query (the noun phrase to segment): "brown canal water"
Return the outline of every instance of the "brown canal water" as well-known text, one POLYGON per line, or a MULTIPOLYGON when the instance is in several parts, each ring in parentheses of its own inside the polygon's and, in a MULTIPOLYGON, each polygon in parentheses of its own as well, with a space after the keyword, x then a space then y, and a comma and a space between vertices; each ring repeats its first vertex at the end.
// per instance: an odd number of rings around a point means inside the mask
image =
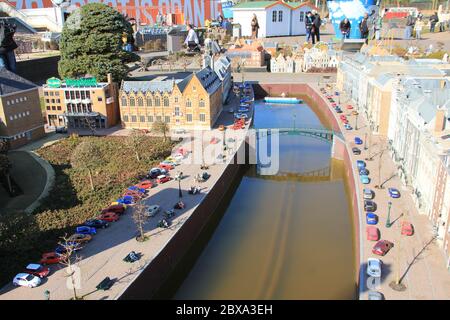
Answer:
MULTIPOLYGON (((175 294, 174 299, 355 299, 356 295, 353 236, 350 212, 343 175, 343 162, 330 159, 331 143, 314 138, 296 135, 280 136, 280 172, 285 173, 274 176, 259 175, 255 166, 250 167, 241 181, 216 229, 175 294)), ((294 126, 299 127, 323 126, 318 117, 306 104, 286 105, 271 105, 256 101, 254 128, 285 128, 294 126)))

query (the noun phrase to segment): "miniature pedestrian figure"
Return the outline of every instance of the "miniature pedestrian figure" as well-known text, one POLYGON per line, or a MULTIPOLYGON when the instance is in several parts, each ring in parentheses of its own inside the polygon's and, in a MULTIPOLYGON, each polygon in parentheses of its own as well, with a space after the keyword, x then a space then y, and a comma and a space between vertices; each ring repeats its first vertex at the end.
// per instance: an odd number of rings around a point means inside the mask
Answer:
POLYGON ((434 33, 435 31, 435 27, 437 22, 438 24, 439 20, 437 12, 435 12, 430 18, 430 32, 434 33))
POLYGON ((345 18, 340 22, 340 26, 339 26, 342 36, 342 41, 343 43, 346 38, 348 39, 350 37, 351 25, 350 20, 349 22, 348 18, 345 18))
POLYGON ((45 300, 50 300, 50 291, 49 290, 45 290, 44 293, 45 300))
POLYGON ((258 20, 256 14, 253 14, 253 17, 251 23, 252 39, 254 39, 258 38, 258 34, 259 26, 258 20))
POLYGON ((407 40, 411 39, 412 35, 412 32, 415 25, 416 20, 412 15, 411 13, 408 13, 408 15, 406 19, 405 34, 405 39, 407 40))
POLYGON ((421 38, 421 34, 424 24, 422 18, 419 17, 416 22, 414 27, 416 34, 416 39, 420 40, 421 38))
POLYGON ((368 22, 368 14, 366 13, 365 12, 363 18, 359 24, 359 27, 362 39, 365 39, 365 43, 368 44, 369 29, 368 22))
POLYGON ((383 19, 379 14, 377 17, 374 25, 375 37, 376 40, 380 40, 381 39, 381 35, 382 23, 383 19))
POLYGON ((312 44, 315 44, 315 40, 312 34, 313 22, 313 17, 311 11, 308 11, 306 15, 305 21, 306 37, 306 42, 309 42, 312 38, 312 44))

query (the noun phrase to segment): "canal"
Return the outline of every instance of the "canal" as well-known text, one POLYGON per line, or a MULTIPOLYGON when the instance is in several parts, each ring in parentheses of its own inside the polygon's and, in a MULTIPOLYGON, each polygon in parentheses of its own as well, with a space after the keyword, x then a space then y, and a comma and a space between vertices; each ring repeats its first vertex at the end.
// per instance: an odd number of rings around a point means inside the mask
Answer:
MULTIPOLYGON (((347 199, 345 183, 343 179, 343 162, 331 159, 331 143, 314 138, 297 135, 281 135, 280 140, 280 173, 275 176, 259 175, 256 166, 250 166, 240 182, 213 234, 201 252, 174 295, 174 299, 356 299, 354 255, 350 209, 347 199)), ((255 105, 254 128, 314 127, 323 126, 318 117, 307 104, 283 105, 271 105, 258 101, 255 105)))

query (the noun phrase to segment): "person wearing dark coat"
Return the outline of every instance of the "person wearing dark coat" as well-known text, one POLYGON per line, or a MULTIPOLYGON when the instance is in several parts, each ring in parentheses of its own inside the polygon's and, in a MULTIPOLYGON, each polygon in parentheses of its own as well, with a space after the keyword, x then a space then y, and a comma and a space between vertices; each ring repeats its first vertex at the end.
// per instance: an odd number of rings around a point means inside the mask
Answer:
POLYGON ((435 27, 437 23, 438 21, 439 23, 439 20, 437 12, 436 12, 431 16, 430 17, 430 32, 435 32, 435 27))
POLYGON ((16 24, 10 24, 4 21, 0 21, 0 66, 5 68, 12 72, 16 72, 16 60, 15 56, 14 51, 18 46, 14 40, 14 36, 16 29, 16 24))
POLYGON ((365 39, 365 43, 368 44, 369 29, 368 22, 368 15, 369 14, 365 13, 363 18, 359 24, 359 29, 361 34, 361 38, 364 39, 365 39))
POLYGON ((306 13, 305 22, 306 38, 306 42, 309 42, 311 38, 312 39, 312 43, 315 44, 315 40, 312 34, 313 20, 313 16, 310 10, 306 13))
POLYGON ((349 38, 351 29, 351 25, 350 21, 346 18, 345 19, 341 21, 339 27, 342 35, 342 39, 349 38))
MULTIPOLYGON (((320 42, 320 33, 321 19, 319 14, 314 9, 313 14, 313 21, 312 36, 315 37, 316 42, 320 42)), ((314 44, 314 41, 313 42, 314 44)))

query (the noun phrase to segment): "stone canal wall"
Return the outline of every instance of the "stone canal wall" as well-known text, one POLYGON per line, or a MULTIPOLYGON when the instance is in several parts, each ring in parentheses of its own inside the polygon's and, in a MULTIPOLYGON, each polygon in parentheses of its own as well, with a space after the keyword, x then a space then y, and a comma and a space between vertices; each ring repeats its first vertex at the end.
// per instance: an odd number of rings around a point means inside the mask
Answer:
MULTIPOLYGON (((355 258, 355 282, 358 289, 358 297, 360 294, 360 285, 365 279, 364 267, 365 262, 361 260, 363 256, 361 252, 362 248, 362 220, 363 214, 359 197, 358 186, 355 174, 356 170, 350 156, 351 152, 350 148, 345 142, 342 136, 335 135, 333 140, 332 157, 338 159, 343 160, 345 173, 344 177, 348 192, 348 199, 350 207, 354 233, 353 238, 355 258)), ((319 118, 327 128, 341 134, 341 131, 337 116, 333 112, 331 107, 313 87, 307 84, 302 83, 294 84, 264 84, 254 84, 255 97, 261 98, 269 95, 278 96, 284 93, 290 96, 298 96, 304 99, 307 104, 318 114, 319 118)))
MULTIPOLYGON (((240 178, 245 165, 241 164, 236 164, 237 155, 243 152, 248 152, 248 146, 244 139, 233 159, 226 167, 219 179, 191 215, 171 239, 161 250, 149 264, 124 291, 119 298, 121 300, 161 298, 160 289, 170 281, 169 277, 173 277, 175 272, 197 239, 210 222, 214 215, 218 212, 220 207, 227 196, 227 191, 232 188, 234 182, 240 178)), ((162 298, 169 298, 163 295, 162 298)))

